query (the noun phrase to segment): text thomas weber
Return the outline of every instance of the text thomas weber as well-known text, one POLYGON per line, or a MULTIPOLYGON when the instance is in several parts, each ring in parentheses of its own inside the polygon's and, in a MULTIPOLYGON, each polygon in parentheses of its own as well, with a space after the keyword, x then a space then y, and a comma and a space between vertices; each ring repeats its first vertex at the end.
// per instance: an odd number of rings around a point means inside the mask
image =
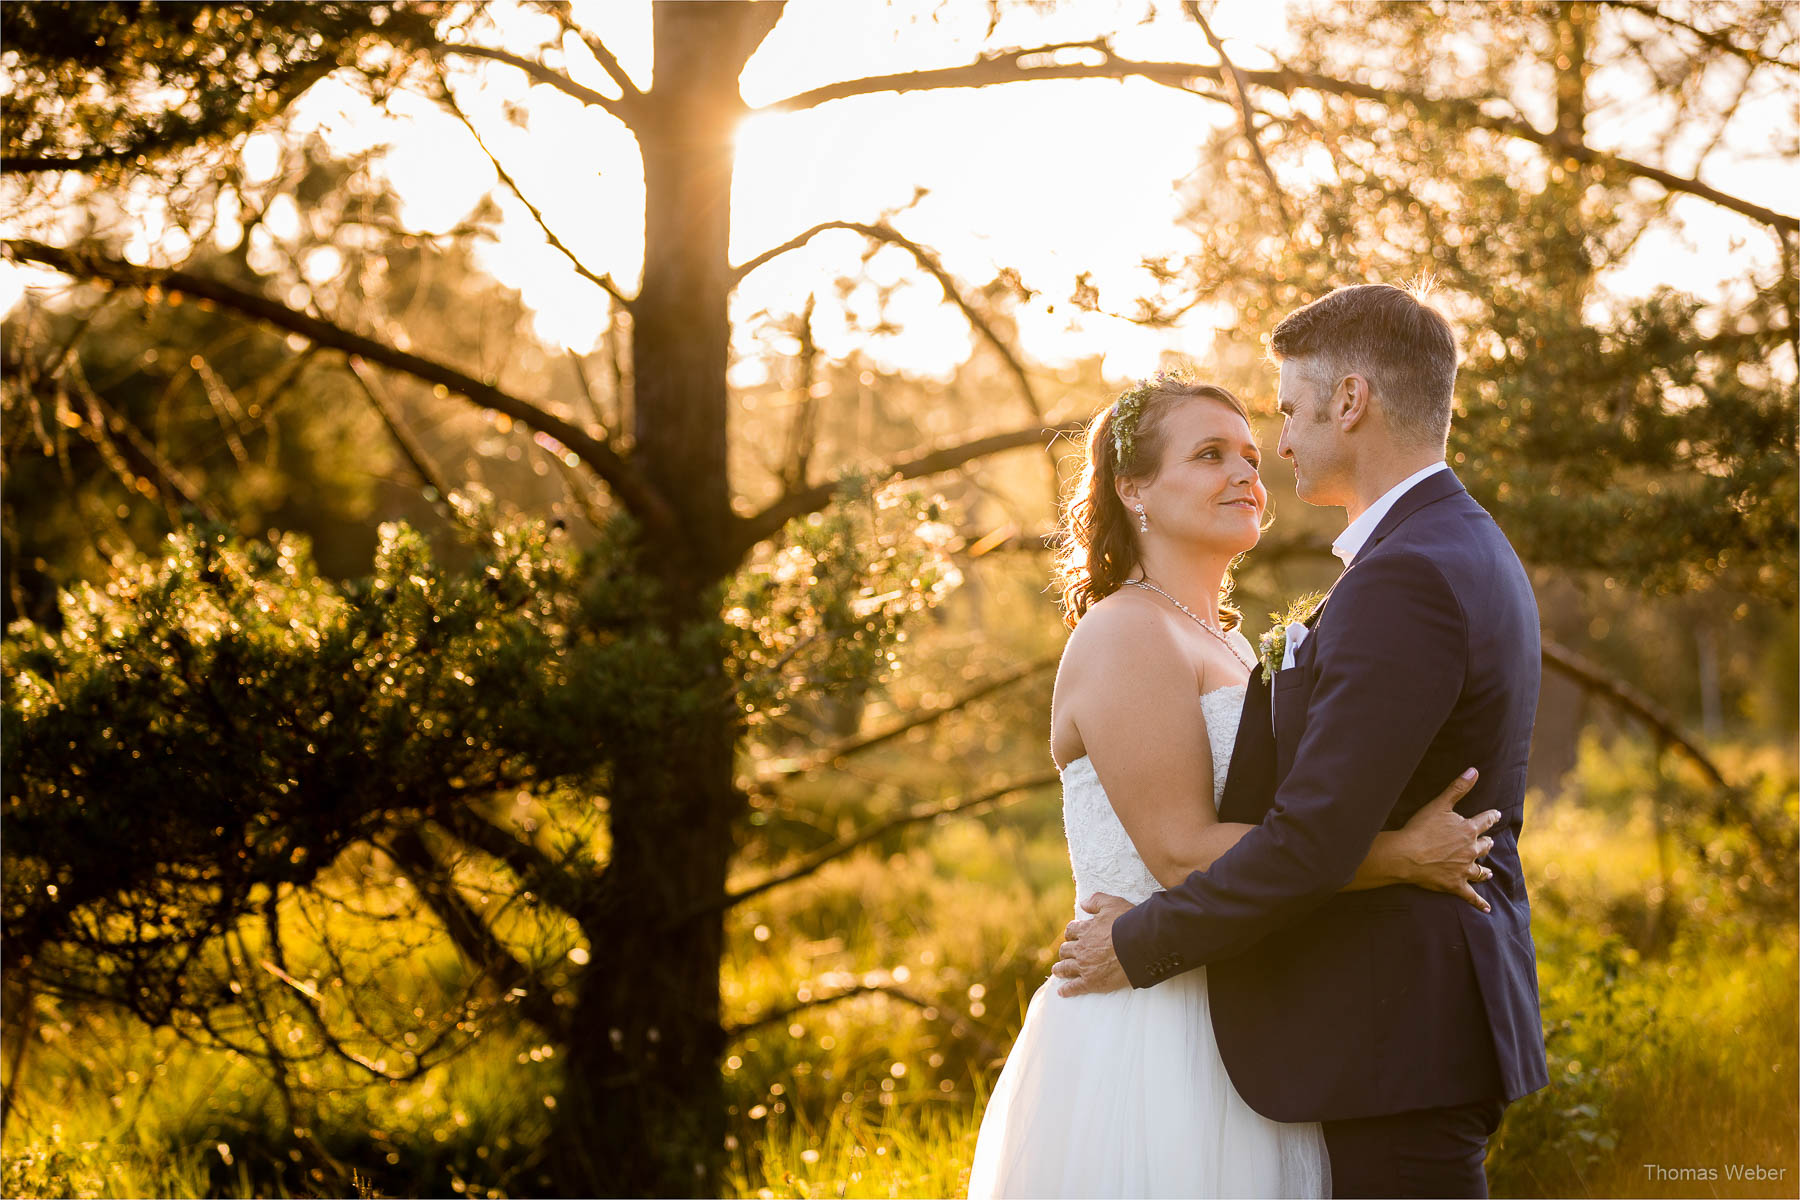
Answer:
POLYGON ((1643 1167, 1647 1180, 1657 1182, 1695 1181, 1704 1182, 1728 1181, 1749 1182, 1776 1182, 1785 1180, 1787 1167, 1768 1167, 1756 1164, 1732 1163, 1719 1166, 1665 1166, 1661 1164, 1645 1163, 1643 1167))

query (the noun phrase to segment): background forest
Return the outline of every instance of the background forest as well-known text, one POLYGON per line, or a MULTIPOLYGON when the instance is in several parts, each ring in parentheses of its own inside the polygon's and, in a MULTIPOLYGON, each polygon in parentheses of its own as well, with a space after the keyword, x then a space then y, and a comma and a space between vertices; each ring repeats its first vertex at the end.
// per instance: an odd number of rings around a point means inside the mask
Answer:
MULTIPOLYGON (((1546 663, 1522 853, 1530 880, 1553 1086, 1512 1107, 1488 1161, 1495 1195, 1790 1195, 1799 1171, 1796 824, 1800 822, 1795 154, 1800 12, 1780 3, 1134 3, 1093 2, 65 4, 34 0, 0 10, 4 589, 2 1191, 7 1195, 961 1195, 983 1100, 1073 906, 1046 718, 1063 628, 1048 586, 1058 500, 1078 460, 1078 424, 1158 364, 1188 363, 1272 412, 1262 339, 1284 313, 1341 284, 1429 280, 1463 337, 1452 466, 1513 539, 1538 588, 1546 663)), ((1306 508, 1270 453, 1275 525, 1236 575, 1252 638, 1291 595, 1330 583, 1341 513, 1306 508)))

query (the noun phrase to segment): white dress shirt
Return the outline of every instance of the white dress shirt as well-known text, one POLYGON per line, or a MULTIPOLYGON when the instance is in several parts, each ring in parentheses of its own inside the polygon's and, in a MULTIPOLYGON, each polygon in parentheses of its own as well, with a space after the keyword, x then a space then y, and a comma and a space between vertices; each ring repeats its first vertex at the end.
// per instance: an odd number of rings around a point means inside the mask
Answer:
POLYGON ((1417 484, 1435 473, 1449 469, 1448 463, 1440 461, 1411 475, 1387 491, 1355 520, 1351 522, 1332 544, 1332 552, 1348 566, 1352 561, 1382 520, 1403 495, 1417 484))

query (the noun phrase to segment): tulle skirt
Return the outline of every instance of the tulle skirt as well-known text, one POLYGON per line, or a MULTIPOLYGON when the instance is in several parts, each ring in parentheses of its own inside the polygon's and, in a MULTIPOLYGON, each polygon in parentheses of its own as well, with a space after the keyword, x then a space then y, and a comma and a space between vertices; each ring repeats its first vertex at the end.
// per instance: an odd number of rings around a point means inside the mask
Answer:
POLYGON ((1326 1146, 1319 1125, 1275 1123, 1252 1110, 1238 1095, 1220 1058, 1210 1016, 1205 969, 1196 969, 1150 988, 1062 998, 1052 977, 1032 996, 1022 1028, 983 1116, 969 1187, 970 1200, 998 1197, 1322 1197, 1330 1195, 1326 1146))

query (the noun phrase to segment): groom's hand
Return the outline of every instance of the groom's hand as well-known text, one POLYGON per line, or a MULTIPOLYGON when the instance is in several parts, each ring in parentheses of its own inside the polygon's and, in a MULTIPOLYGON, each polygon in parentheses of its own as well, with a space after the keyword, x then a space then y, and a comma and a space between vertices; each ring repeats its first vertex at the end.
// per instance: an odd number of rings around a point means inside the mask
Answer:
POLYGON ((1121 898, 1097 892, 1081 903, 1081 910, 1094 914, 1093 918, 1073 920, 1066 928, 1058 962, 1053 967, 1052 974, 1062 981, 1058 988, 1059 995, 1070 996, 1093 992, 1107 992, 1130 987, 1130 982, 1117 958, 1112 937, 1112 927, 1117 917, 1134 906, 1121 898))

